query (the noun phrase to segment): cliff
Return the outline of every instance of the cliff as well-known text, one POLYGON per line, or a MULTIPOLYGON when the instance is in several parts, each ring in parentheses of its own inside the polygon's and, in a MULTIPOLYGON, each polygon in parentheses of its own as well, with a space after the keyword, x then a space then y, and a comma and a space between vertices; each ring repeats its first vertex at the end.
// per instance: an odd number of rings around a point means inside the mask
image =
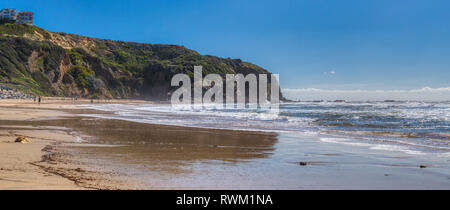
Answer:
POLYGON ((0 84, 27 93, 45 96, 72 96, 96 98, 138 98, 166 100, 169 94, 177 88, 169 86, 172 76, 178 73, 185 73, 193 77, 193 65, 203 65, 203 74, 216 73, 221 75, 241 73, 271 74, 266 70, 253 64, 236 59, 222 58, 207 55, 203 55, 182 46, 172 45, 134 43, 86 37, 72 34, 51 32, 38 27, 8 22, 1 22, 0 27, 0 84))

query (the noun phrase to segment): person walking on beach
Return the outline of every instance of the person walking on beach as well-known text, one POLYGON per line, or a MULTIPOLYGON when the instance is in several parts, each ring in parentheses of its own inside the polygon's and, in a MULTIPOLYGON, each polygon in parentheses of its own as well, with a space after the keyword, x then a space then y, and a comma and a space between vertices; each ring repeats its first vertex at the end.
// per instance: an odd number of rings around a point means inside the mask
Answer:
POLYGON ((42 103, 41 102, 41 96, 39 96, 38 99, 38 104, 42 103))

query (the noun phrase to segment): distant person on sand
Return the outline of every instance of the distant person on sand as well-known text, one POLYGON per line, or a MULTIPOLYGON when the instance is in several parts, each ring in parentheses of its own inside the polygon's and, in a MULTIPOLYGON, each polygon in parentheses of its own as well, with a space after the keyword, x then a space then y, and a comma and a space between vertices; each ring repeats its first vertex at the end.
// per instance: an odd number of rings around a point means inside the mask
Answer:
POLYGON ((39 95, 38 100, 39 105, 41 102, 41 97, 39 95))

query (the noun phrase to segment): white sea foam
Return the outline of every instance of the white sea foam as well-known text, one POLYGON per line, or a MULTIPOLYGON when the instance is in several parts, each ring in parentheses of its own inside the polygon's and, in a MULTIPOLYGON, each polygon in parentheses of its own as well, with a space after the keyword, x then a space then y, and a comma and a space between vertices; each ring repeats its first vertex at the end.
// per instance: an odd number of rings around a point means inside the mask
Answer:
POLYGON ((332 143, 348 145, 354 146, 369 147, 373 145, 371 144, 358 142, 352 141, 346 140, 348 139, 340 138, 320 138, 320 141, 328 143, 332 143))
POLYGON ((423 148, 429 150, 450 150, 449 144, 445 144, 445 140, 439 139, 431 141, 426 138, 443 138, 450 132, 450 102, 422 102, 414 101, 412 102, 348 102, 344 103, 332 102, 309 102, 283 103, 280 107, 280 113, 275 113, 262 109, 218 109, 212 105, 200 106, 179 106, 175 107, 165 104, 115 104, 89 105, 85 107, 106 111, 111 111, 116 114, 98 114, 94 117, 112 118, 145 123, 193 127, 255 131, 309 133, 316 136, 319 132, 329 133, 337 131, 344 135, 333 138, 320 138, 322 142, 343 144, 357 146, 364 146, 376 150, 402 151, 411 154, 415 154, 416 148, 423 148), (407 137, 416 134, 423 137, 419 138, 407 137), (394 147, 379 145, 386 143, 394 147), (328 123, 332 126, 321 126, 328 123))
POLYGON ((426 153, 416 150, 414 150, 406 146, 392 145, 381 144, 367 143, 357 142, 356 138, 352 140, 343 138, 338 138, 322 137, 324 138, 320 138, 320 141, 327 143, 341 144, 345 145, 361 147, 365 147, 370 149, 373 150, 380 150, 394 152, 400 152, 412 155, 425 155, 426 153))
POLYGON ((396 145, 376 145, 371 147, 370 148, 370 149, 375 150, 380 150, 396 152, 402 152, 407 154, 416 155, 422 155, 426 154, 420 151, 415 150, 411 150, 409 147, 396 145))
POLYGON ((438 157, 445 158, 450 158, 450 152, 444 152, 446 153, 442 153, 438 154, 438 157))
POLYGON ((137 105, 130 105, 108 104, 106 105, 89 105, 85 107, 106 111, 111 111, 115 112, 116 116, 95 115, 98 117, 107 117, 159 124, 199 127, 211 128, 245 130, 266 131, 278 131, 295 130, 298 128, 308 127, 312 119, 300 118, 281 116, 277 113, 264 110, 236 109, 219 110, 212 107, 207 107, 181 106, 173 107, 169 105, 147 105, 143 106, 137 105))

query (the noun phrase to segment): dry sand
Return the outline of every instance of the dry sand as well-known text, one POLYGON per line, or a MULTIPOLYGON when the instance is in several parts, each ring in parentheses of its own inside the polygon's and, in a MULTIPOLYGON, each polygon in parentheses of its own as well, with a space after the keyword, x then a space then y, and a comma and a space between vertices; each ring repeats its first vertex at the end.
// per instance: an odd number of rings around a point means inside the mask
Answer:
MULTIPOLYGON (((46 153, 43 149, 48 145, 63 138, 70 138, 69 136, 62 134, 55 133, 49 130, 28 130, 24 132, 20 130, 0 130, 0 189, 4 190, 31 189, 83 189, 67 178, 47 172, 37 165, 46 153), (22 143, 14 143, 15 138, 20 135, 25 136, 31 140, 31 143, 22 144, 22 143)), ((3 108, 0 112, 4 112, 3 108)))
MULTIPOLYGON (((35 127, 19 125, 14 125, 14 122, 46 119, 51 118, 64 118, 72 115, 63 110, 81 109, 74 105, 85 104, 91 104, 90 100, 76 100, 57 98, 45 98, 41 104, 38 104, 32 100, 0 100, 0 121, 4 122, 0 124, 0 190, 43 189, 126 189, 126 186, 121 186, 106 175, 88 168, 83 168, 84 166, 76 163, 70 162, 70 158, 65 155, 63 145, 77 144, 77 137, 66 128, 42 127, 35 127), (26 136, 31 142, 29 143, 17 143, 13 141, 19 136, 26 136)), ((149 102, 127 100, 101 101, 96 101, 93 103, 147 103, 149 102)))

